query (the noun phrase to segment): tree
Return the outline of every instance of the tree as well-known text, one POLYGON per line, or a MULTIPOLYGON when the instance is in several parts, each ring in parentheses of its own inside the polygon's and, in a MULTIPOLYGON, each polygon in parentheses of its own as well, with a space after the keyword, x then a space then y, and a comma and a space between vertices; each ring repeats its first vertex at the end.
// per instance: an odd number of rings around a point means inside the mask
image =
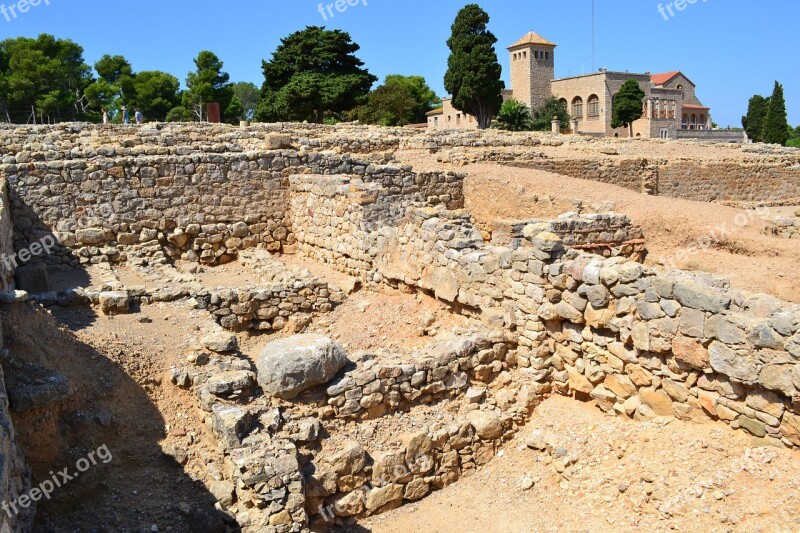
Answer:
POLYGON ((452 33, 447 43, 451 53, 448 60, 448 68, 444 80, 445 88, 451 95, 454 108, 474 116, 481 130, 489 127, 493 118, 502 105, 502 90, 506 87, 501 78, 502 71, 494 46, 497 41, 496 37, 487 29, 489 18, 488 14, 476 4, 467 4, 457 15, 451 29, 452 33))
POLYGON ((400 126, 425 122, 427 112, 431 110, 440 100, 433 90, 429 87, 422 76, 389 75, 385 79, 384 83, 368 95, 366 104, 358 108, 355 114, 360 122, 370 124, 378 124, 386 126, 400 126))
POLYGON ((646 94, 641 88, 636 80, 631 79, 625 82, 615 96, 612 108, 612 120, 611 124, 612 128, 629 127, 630 137, 633 137, 633 122, 639 119, 643 116, 643 101, 646 94))
POLYGON ((255 84, 248 82, 240 82, 232 84, 232 91, 234 95, 238 100, 242 110, 238 117, 239 120, 251 120, 253 119, 260 100, 260 93, 258 88, 255 84))
POLYGON ((787 141, 786 146, 800 148, 800 126, 796 127, 798 128, 790 129, 789 136, 789 140, 787 141))
POLYGON ((349 33, 339 30, 327 30, 323 27, 310 26, 283 39, 270 60, 261 62, 265 80, 262 87, 261 100, 256 117, 261 121, 304 120, 322 123, 326 112, 341 113, 351 110, 362 101, 377 78, 361 67, 365 64, 354 55, 361 48, 351 40, 349 33))
POLYGON ((570 116, 564 104, 557 98, 551 96, 538 108, 534 111, 533 116, 532 129, 536 131, 550 131, 552 128, 552 123, 553 117, 558 116, 562 126, 566 126, 570 121, 570 116))
POLYGON ((86 98, 96 120, 100 119, 99 109, 104 108, 112 115, 124 105, 132 105, 136 96, 133 70, 131 64, 124 57, 119 55, 111 56, 106 54, 95 63, 94 67, 100 77, 85 88, 86 98))
POLYGON ((532 129, 532 120, 531 113, 527 105, 519 101, 512 98, 507 100, 503 103, 497 116, 497 120, 493 127, 497 129, 512 131, 524 131, 532 129))
POLYGON ((169 112, 181 103, 180 83, 177 78, 167 73, 159 71, 144 71, 136 74, 133 79, 135 97, 129 102, 134 108, 138 108, 148 120, 163 121, 169 112))
POLYGON ((773 144, 786 145, 789 137, 788 129, 789 128, 783 88, 781 84, 776 80, 773 93, 770 99, 763 125, 762 138, 765 143, 773 144))
POLYGON ((191 122, 192 118, 191 114, 185 107, 181 106, 177 106, 168 112, 165 118, 165 122, 191 122))
POLYGON ((229 82, 230 75, 223 70, 224 63, 211 51, 201 51, 195 60, 196 70, 188 74, 186 81, 187 89, 183 95, 183 106, 189 110, 199 121, 203 121, 205 105, 209 103, 219 103, 224 115, 228 113, 233 95, 229 82))
POLYGON ((42 34, 36 39, 20 37, 0 42, 0 91, 0 100, 6 120, 13 122, 29 122, 35 112, 35 120, 75 120, 85 117, 88 110, 88 104, 84 90, 93 81, 90 67, 84 63, 82 47, 70 40, 58 39, 48 34, 42 34))
POLYGON ((755 142, 763 142, 762 134, 764 122, 769 106, 770 99, 759 95, 754 95, 749 102, 747 115, 742 118, 742 124, 749 139, 755 142))
POLYGON ((100 60, 95 63, 94 67, 101 79, 111 84, 115 84, 126 77, 131 77, 133 74, 132 66, 124 56, 117 55, 113 56, 107 54, 102 56, 100 60))

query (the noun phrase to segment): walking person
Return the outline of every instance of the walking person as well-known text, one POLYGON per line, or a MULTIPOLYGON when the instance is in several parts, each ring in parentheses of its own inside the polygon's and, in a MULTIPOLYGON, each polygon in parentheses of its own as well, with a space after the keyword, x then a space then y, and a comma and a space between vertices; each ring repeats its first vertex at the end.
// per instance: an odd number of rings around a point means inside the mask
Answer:
POLYGON ((109 117, 108 112, 105 108, 101 108, 102 116, 102 122, 105 126, 106 125, 109 123, 109 117))
POLYGON ((138 108, 135 111, 135 119, 137 124, 140 125, 143 123, 143 119, 144 119, 143 115, 138 108))
POLYGON ((120 109, 122 110, 123 118, 123 123, 127 125, 127 124, 131 123, 129 121, 129 114, 126 106, 124 106, 120 109))

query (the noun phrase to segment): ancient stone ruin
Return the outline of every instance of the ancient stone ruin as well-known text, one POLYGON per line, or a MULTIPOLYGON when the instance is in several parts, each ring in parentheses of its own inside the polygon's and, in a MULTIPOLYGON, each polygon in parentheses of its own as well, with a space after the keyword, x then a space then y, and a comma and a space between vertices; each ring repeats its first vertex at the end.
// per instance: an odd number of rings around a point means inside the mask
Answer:
MULTIPOLYGON (((325 531, 420 500, 488 464, 515 436, 528 437, 527 421, 544 399, 558 394, 593 403, 602 411, 638 421, 667 417, 696 422, 718 420, 778 447, 800 448, 800 305, 737 288, 721 277, 647 265, 647 234, 624 213, 575 211, 553 218, 476 220, 465 207, 465 170, 475 161, 533 169, 618 185, 644 194, 708 201, 753 202, 800 199, 800 156, 796 151, 735 146, 714 161, 625 154, 633 146, 661 146, 657 141, 624 142, 497 132, 419 132, 415 130, 278 124, 239 129, 206 125, 129 128, 74 125, 2 129, 0 247, 4 258, 2 304, 4 327, 0 501, 16 501, 42 482, 41 475, 124 431, 109 413, 84 414, 107 394, 98 370, 97 383, 71 378, 70 350, 53 367, 27 353, 89 340, 82 331, 103 320, 154 328, 147 311, 161 309, 170 321, 168 337, 185 335, 194 341, 158 376, 141 360, 130 373, 140 397, 161 401, 165 387, 176 401, 160 411, 188 411, 199 425, 167 430, 159 449, 214 498, 206 510, 176 503, 170 512, 189 530, 325 531), (410 342, 369 349, 349 349, 328 335, 332 320, 348 320, 348 329, 359 330, 362 320, 339 310, 362 294, 389 294, 410 305, 437 305, 440 310, 408 326, 410 342), (432 153, 441 168, 420 170, 403 161, 403 152, 432 153), (29 449, 33 428, 55 457, 29 449), (81 417, 90 417, 98 430, 85 430, 81 417), (203 438, 215 444, 200 450, 203 438)), ((26 531, 34 521, 35 504, 8 518, 11 527, 26 531)), ((134 349, 110 335, 102 343, 119 351, 119 365, 128 370, 125 352, 134 349)), ((797 238, 798 223, 779 221, 773 231, 782 238, 797 238)), ((551 446, 533 434, 526 442, 537 450, 551 446)), ((91 502, 91 488, 82 487, 75 497, 91 502)), ((44 521, 59 529, 57 515, 47 511, 44 521)))

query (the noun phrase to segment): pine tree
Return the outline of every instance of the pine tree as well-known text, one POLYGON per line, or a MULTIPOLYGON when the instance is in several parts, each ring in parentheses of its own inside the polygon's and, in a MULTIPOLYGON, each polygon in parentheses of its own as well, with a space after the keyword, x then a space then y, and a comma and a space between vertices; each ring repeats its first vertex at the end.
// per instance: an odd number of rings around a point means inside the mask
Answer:
POLYGON ((488 128, 503 102, 502 94, 505 84, 501 79, 502 69, 499 63, 494 45, 498 40, 487 28, 489 18, 488 14, 476 4, 468 4, 458 13, 452 26, 452 33, 447 43, 451 51, 448 61, 448 68, 445 78, 445 88, 452 96, 452 103, 454 108, 474 116, 480 129, 488 128))
POLYGON ((625 82, 615 96, 612 108, 612 128, 629 127, 631 137, 633 137, 633 131, 632 124, 643 116, 643 101, 646 95, 636 80, 631 79, 625 82))
POLYGON ((786 145, 789 138, 789 130, 783 88, 776 80, 774 89, 764 121, 762 136, 765 143, 774 144, 786 145))

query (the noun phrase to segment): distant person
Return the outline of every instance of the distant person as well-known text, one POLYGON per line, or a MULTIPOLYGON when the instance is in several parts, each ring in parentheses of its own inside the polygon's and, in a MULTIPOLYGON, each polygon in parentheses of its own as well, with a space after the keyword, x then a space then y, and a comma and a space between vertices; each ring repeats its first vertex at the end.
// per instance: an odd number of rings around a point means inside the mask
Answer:
POLYGON ((126 106, 121 107, 123 118, 123 123, 125 124, 129 124, 129 114, 127 109, 126 106))
POLYGON ((102 121, 104 125, 108 124, 109 122, 109 118, 108 111, 104 108, 101 109, 102 115, 102 121))
POLYGON ((137 124, 140 125, 142 124, 144 119, 143 114, 139 111, 141 110, 136 109, 135 112, 135 119, 137 124))

